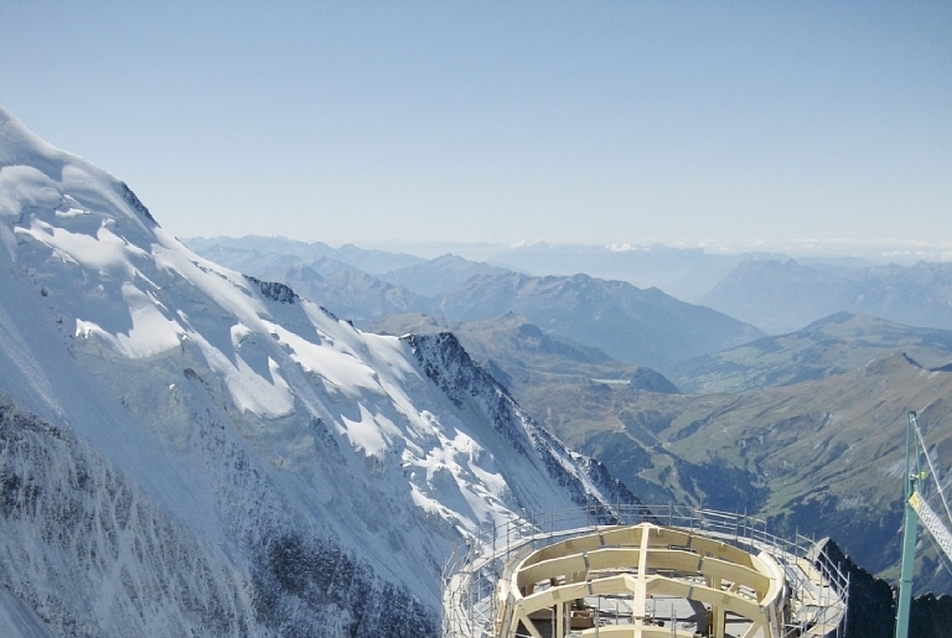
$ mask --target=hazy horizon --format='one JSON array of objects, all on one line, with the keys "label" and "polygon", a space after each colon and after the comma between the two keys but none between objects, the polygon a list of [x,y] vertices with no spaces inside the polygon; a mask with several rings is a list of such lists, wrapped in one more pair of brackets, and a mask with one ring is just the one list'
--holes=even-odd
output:
[{"label": "hazy horizon", "polygon": [[283,235],[306,241],[371,245],[383,242],[524,243],[703,247],[707,250],[827,251],[874,250],[948,260],[952,251],[952,4],[840,3],[753,4],[641,3],[288,3],[228,6],[208,2],[156,5],[102,1],[90,6],[14,0],[0,5],[0,103],[45,141],[90,160],[128,183],[166,228],[178,236]]},{"label": "hazy horizon", "polygon": [[323,243],[335,249],[350,245],[363,249],[405,253],[429,259],[456,252],[467,259],[480,259],[483,253],[495,253],[502,250],[539,249],[593,251],[618,254],[667,250],[699,250],[711,255],[774,254],[796,259],[839,260],[855,259],[879,263],[893,262],[906,265],[920,261],[935,262],[952,261],[952,247],[939,243],[843,240],[756,242],[708,242],[668,244],[657,242],[650,244],[614,244],[571,242],[480,242],[425,240],[386,240],[328,241],[321,239],[305,240],[278,233],[269,234],[249,233],[240,236],[218,233],[209,235],[181,236],[184,242],[222,239],[240,240],[246,237],[274,238],[300,242],[308,244]]}]

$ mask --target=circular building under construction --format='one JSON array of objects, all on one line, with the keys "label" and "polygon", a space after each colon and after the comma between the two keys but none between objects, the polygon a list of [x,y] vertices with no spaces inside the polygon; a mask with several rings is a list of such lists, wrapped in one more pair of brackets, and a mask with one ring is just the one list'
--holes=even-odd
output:
[{"label": "circular building under construction", "polygon": [[623,512],[625,523],[611,525],[574,523],[551,516],[547,524],[532,527],[505,525],[469,545],[468,552],[452,561],[443,577],[443,638],[556,638],[579,637],[620,638],[728,638],[783,638],[797,636],[839,636],[845,623],[848,580],[825,557],[821,545],[799,536],[792,543],[767,533],[763,522],[743,516],[705,510],[639,507]]}]

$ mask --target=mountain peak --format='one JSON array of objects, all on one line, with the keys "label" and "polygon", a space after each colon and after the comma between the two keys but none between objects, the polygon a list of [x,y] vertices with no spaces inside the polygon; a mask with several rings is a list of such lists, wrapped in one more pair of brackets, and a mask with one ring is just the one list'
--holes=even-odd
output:
[{"label": "mountain peak", "polygon": [[97,263],[117,257],[116,252],[123,245],[143,250],[156,240],[153,231],[157,225],[150,212],[126,184],[79,157],[59,150],[41,140],[7,111],[0,108],[0,237],[14,259],[16,237],[22,239],[31,238],[50,247],[62,258],[81,263]]},{"label": "mountain peak", "polygon": [[51,159],[57,155],[63,156],[67,155],[42,140],[31,131],[6,109],[0,106],[0,167],[10,165],[31,164],[31,158],[40,157]]},{"label": "mountain peak", "polygon": [[[473,532],[504,522],[527,521],[527,513],[590,504],[603,506],[633,498],[613,485],[594,462],[573,453],[538,427],[450,335],[406,340],[361,332],[283,284],[246,277],[197,256],[153,222],[147,209],[124,183],[91,164],[41,142],[5,110],[0,127],[0,247],[11,258],[0,263],[0,474],[8,507],[0,507],[0,587],[40,614],[54,635],[66,635],[78,626],[91,635],[148,635],[154,626],[176,635],[382,635],[432,637],[438,634],[439,571],[454,549]],[[0,618],[9,599],[0,596]]]}]

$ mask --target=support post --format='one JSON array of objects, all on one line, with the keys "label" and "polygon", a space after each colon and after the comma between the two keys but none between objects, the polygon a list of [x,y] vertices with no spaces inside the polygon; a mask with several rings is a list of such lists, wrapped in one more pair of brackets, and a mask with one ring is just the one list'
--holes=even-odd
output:
[{"label": "support post", "polygon": [[[726,610],[720,605],[713,605],[710,614],[713,619],[713,632],[710,634],[715,638],[725,638],[726,618]],[[711,580],[711,587],[716,590],[721,590],[722,586],[722,582],[720,577],[713,577]]]},{"label": "support post", "polygon": [[904,516],[901,570],[897,606],[895,638],[908,638],[915,559],[915,549],[918,517],[909,502],[915,488],[915,482],[919,474],[919,445],[915,429],[916,413],[910,410],[907,417],[905,470],[904,481]]}]

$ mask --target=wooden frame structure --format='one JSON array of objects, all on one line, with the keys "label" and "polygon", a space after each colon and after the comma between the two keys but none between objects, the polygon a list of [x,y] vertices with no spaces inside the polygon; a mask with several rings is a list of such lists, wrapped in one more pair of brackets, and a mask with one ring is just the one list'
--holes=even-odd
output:
[{"label": "wooden frame structure", "polygon": [[[645,523],[609,528],[561,541],[509,561],[496,587],[495,637],[500,638],[565,638],[569,636],[612,638],[693,638],[697,633],[660,626],[646,609],[651,596],[666,596],[685,600],[695,608],[706,612],[700,632],[713,638],[725,638],[728,619],[745,627],[743,638],[780,638],[784,620],[787,592],[782,568],[768,553],[751,554],[719,540],[676,528]],[[623,597],[630,605],[630,617],[604,625],[598,623],[584,601],[604,597]]]}]

